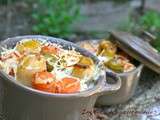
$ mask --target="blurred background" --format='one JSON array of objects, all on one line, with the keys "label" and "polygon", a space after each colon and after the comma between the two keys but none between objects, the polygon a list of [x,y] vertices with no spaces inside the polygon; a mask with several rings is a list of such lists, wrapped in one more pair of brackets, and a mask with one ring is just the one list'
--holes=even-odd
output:
[{"label": "blurred background", "polygon": [[[160,35],[160,4],[160,0],[0,0],[0,39],[2,39],[13,36],[28,34],[40,34],[54,36],[63,38],[74,42],[80,40],[88,39],[93,38],[103,38],[107,36],[109,31],[116,30],[120,30],[132,32],[135,34],[140,35],[143,31],[147,31],[151,33],[156,36],[156,39],[159,39]],[[160,40],[156,40],[153,45],[156,49],[160,51]]]},{"label": "blurred background", "polygon": [[157,32],[160,27],[160,16],[158,12],[160,11],[160,0],[0,0],[0,29],[1,39],[11,36],[26,34],[42,34],[61,37],[72,40],[73,39],[81,39],[89,37],[93,37],[100,38],[106,36],[107,32],[116,29],[125,30],[134,32],[138,32],[143,29],[148,30],[152,32]]},{"label": "blurred background", "polygon": [[[102,38],[107,36],[108,31],[115,30],[120,30],[132,32],[137,35],[140,34],[143,30],[148,31],[155,35],[158,39],[160,32],[160,0],[0,0],[0,39],[2,39],[13,36],[29,34],[40,34],[54,36],[64,38],[71,41],[75,41],[92,38]],[[153,45],[160,51],[160,40],[156,40],[158,41]]]}]

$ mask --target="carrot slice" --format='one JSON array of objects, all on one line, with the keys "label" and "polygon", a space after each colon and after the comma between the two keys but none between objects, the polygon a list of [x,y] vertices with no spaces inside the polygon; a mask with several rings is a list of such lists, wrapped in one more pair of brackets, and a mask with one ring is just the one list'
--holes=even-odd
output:
[{"label": "carrot slice", "polygon": [[58,47],[51,45],[46,45],[48,46],[43,46],[41,50],[42,50],[42,53],[47,54],[55,54],[56,55],[58,53],[59,49]]},{"label": "carrot slice", "polygon": [[42,71],[44,72],[37,72],[34,76],[33,81],[32,79],[32,84],[33,88],[43,91],[55,93],[56,91],[56,84],[54,80],[55,76],[52,74],[46,71]]},{"label": "carrot slice", "polygon": [[65,78],[64,78],[60,81],[58,83],[59,86],[61,86],[61,91],[58,92],[62,93],[71,93],[78,92],[80,89],[80,83],[79,79],[67,77]]},{"label": "carrot slice", "polygon": [[56,93],[71,93],[78,92],[80,89],[80,83],[79,79],[69,77],[63,78],[63,79],[56,82],[54,79],[55,79],[55,76],[52,74],[46,71],[42,71],[44,72],[39,72],[35,74],[33,79],[32,82],[33,89],[34,87],[35,89],[47,92]]}]

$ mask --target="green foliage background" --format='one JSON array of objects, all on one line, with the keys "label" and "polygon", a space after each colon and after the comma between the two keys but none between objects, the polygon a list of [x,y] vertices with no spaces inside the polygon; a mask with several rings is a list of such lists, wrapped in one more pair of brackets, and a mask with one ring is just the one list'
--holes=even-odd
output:
[{"label": "green foliage background", "polygon": [[73,34],[72,25],[72,23],[76,21],[80,16],[79,8],[78,4],[76,0],[39,0],[38,5],[39,6],[35,9],[34,10],[32,16],[35,22],[35,23],[32,29],[34,33],[42,34],[47,35],[56,36],[66,38]]}]

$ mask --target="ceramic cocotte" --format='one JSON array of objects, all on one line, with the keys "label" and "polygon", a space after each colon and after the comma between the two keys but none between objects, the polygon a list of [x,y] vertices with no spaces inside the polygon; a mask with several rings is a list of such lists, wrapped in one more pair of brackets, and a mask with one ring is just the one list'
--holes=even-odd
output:
[{"label": "ceramic cocotte", "polygon": [[[90,89],[81,92],[68,94],[58,94],[50,93],[39,91],[23,85],[5,73],[1,70],[0,73],[0,90],[1,88],[0,95],[1,99],[0,100],[1,104],[1,108],[2,118],[6,120],[62,120],[86,120],[88,116],[89,117],[94,117],[93,113],[92,115],[87,113],[92,113],[92,110],[97,99],[100,95],[106,94],[112,91],[114,91],[118,90],[121,86],[121,79],[114,74],[109,72],[105,72],[100,66],[100,75],[97,80],[97,81],[94,86]],[[68,48],[73,47],[82,54],[86,56],[91,57],[96,65],[100,64],[98,58],[89,52],[81,48],[70,42],[57,38],[50,37],[37,35],[30,35],[28,36],[21,36],[10,38],[1,42],[0,45],[2,47],[13,48],[16,44],[18,42],[22,40],[23,39],[32,39],[43,40],[58,44],[65,48]],[[113,79],[116,81],[114,84],[108,84],[106,81],[108,78]]]}]

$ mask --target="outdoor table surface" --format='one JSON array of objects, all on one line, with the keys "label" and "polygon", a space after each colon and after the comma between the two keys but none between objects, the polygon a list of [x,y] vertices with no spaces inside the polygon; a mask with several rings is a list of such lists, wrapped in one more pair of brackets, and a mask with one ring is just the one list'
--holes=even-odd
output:
[{"label": "outdoor table surface", "polygon": [[[106,106],[100,107],[96,109],[95,110],[96,116],[100,118],[96,120],[160,120],[160,75],[159,75],[152,71],[147,68],[144,68],[142,73],[141,78],[138,85],[134,95],[130,100],[125,103],[116,105]],[[100,115],[101,117],[98,116]]]}]

